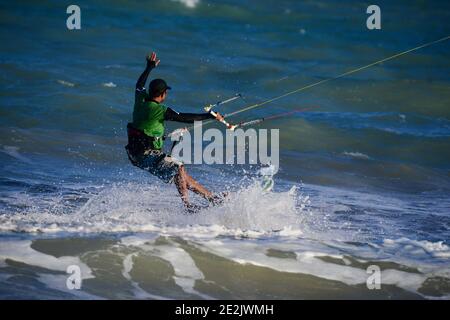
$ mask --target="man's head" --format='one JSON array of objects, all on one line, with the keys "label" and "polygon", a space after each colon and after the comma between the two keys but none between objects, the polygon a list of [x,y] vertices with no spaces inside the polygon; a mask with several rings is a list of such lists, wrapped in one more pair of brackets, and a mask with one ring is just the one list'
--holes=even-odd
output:
[{"label": "man's head", "polygon": [[150,82],[149,87],[148,89],[150,98],[158,102],[163,102],[166,97],[167,93],[167,90],[171,89],[163,79],[155,79]]}]

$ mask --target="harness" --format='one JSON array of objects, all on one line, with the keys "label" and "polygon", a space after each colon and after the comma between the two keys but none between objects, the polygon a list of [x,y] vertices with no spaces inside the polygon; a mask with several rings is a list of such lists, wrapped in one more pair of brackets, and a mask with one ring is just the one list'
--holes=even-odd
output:
[{"label": "harness", "polygon": [[135,158],[140,155],[147,155],[151,153],[161,153],[161,151],[153,149],[153,142],[157,141],[160,139],[165,139],[165,137],[153,137],[149,136],[142,131],[133,127],[131,123],[128,123],[127,126],[128,139],[128,143],[125,147],[129,159],[133,165],[136,165],[136,161]]}]

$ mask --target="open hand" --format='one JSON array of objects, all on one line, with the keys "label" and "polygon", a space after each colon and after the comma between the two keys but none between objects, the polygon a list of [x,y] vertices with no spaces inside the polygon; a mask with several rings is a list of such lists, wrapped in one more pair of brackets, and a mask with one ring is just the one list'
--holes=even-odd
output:
[{"label": "open hand", "polygon": [[149,65],[153,65],[153,67],[159,66],[157,65],[161,62],[160,61],[157,57],[155,52],[152,52],[151,54],[146,57],[147,63]]}]

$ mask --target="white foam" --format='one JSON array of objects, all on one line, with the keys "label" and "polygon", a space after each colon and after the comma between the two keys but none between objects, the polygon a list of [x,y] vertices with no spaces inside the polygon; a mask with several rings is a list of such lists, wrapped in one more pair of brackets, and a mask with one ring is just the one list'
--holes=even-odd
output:
[{"label": "white foam", "polygon": [[68,212],[66,201],[62,196],[47,195],[38,197],[28,194],[19,193],[14,200],[15,204],[27,208],[25,212],[18,214],[0,215],[0,230],[7,231],[36,232],[47,232],[51,233],[60,232],[94,233],[99,232],[156,232],[164,234],[203,234],[208,236],[222,234],[239,234],[256,237],[278,230],[285,230],[286,234],[294,232],[299,235],[299,229],[303,207],[299,208],[298,203],[303,201],[294,191],[274,193],[263,191],[258,183],[232,193],[222,206],[205,209],[195,215],[186,215],[176,190],[165,186],[159,187],[151,187],[133,184],[113,185],[92,196],[81,208]]},{"label": "white foam", "polygon": [[173,277],[177,285],[181,287],[186,293],[194,294],[206,299],[211,299],[212,297],[203,294],[194,289],[195,283],[198,280],[203,280],[204,276],[202,272],[197,268],[194,261],[186,251],[181,248],[177,246],[157,246],[156,249],[157,249],[156,254],[163,259],[169,262],[172,266],[174,268],[175,276]]},{"label": "white foam", "polygon": [[[227,258],[241,264],[249,264],[269,268],[281,272],[285,272],[311,275],[325,279],[341,282],[350,285],[364,284],[367,281],[368,275],[365,269],[356,268],[348,265],[349,261],[343,265],[322,261],[319,257],[331,257],[343,259],[343,255],[326,253],[327,249],[323,247],[321,251],[313,251],[307,250],[295,251],[296,259],[279,258],[266,255],[267,247],[262,246],[258,243],[254,243],[248,240],[244,243],[214,240],[203,242],[199,249]],[[382,270],[382,284],[394,284],[409,291],[416,292],[428,276],[391,269]],[[286,246],[282,246],[272,243],[270,248],[281,249],[286,249]],[[295,250],[295,246],[290,249]]]},{"label": "white foam", "polygon": [[427,277],[421,274],[405,272],[392,269],[381,270],[381,285],[386,284],[395,285],[398,287],[403,288],[407,290],[412,292],[416,292],[420,288]]},{"label": "white foam", "polygon": [[80,267],[82,279],[88,279],[94,277],[89,267],[85,264],[77,257],[64,256],[59,258],[39,252],[31,248],[32,241],[28,240],[2,240],[0,243],[0,261],[5,261],[7,258],[15,261],[22,262],[29,265],[54,270],[66,272],[68,266],[72,265],[76,265]]},{"label": "white foam", "polygon": [[[32,207],[22,214],[0,215],[0,229],[17,231],[72,232],[115,232],[130,231],[135,233],[122,239],[122,245],[135,246],[158,255],[172,265],[176,271],[174,280],[185,292],[194,293],[195,281],[201,281],[203,276],[187,252],[173,244],[169,246],[154,246],[154,240],[161,236],[177,236],[187,240],[194,240],[202,249],[237,262],[264,266],[281,272],[302,273],[350,284],[361,284],[367,280],[366,270],[352,266],[350,260],[345,258],[343,254],[355,257],[361,261],[392,261],[418,270],[423,274],[388,269],[381,272],[387,282],[415,292],[426,277],[439,275],[450,279],[449,262],[449,247],[442,241],[420,241],[403,238],[374,243],[359,239],[355,233],[346,229],[324,229],[320,232],[312,233],[307,227],[313,223],[323,223],[327,228],[331,225],[326,219],[328,214],[350,212],[363,203],[365,210],[397,210],[408,205],[404,200],[383,196],[314,186],[312,200],[307,196],[299,195],[295,188],[286,192],[263,192],[258,183],[232,193],[222,206],[205,209],[195,215],[186,215],[174,188],[164,185],[150,186],[132,183],[111,185],[90,196],[89,201],[79,208],[69,213],[63,199],[23,194],[18,195],[17,204]],[[267,250],[271,248],[295,253],[295,259],[284,259],[266,255]],[[126,279],[132,269],[133,257],[125,257],[123,273]],[[142,298],[155,298],[152,294],[142,291],[136,283],[136,296]],[[322,255],[342,259],[343,265],[321,260]],[[311,210],[310,202],[321,210]],[[353,241],[361,241],[357,246]]]},{"label": "white foam", "polygon": [[70,87],[74,87],[76,85],[73,83],[68,81],[62,80],[57,80],[58,83],[62,85]]},{"label": "white foam", "polygon": [[293,228],[289,226],[282,229],[277,232],[278,235],[284,237],[288,237],[295,238],[300,236],[303,234],[303,230]]},{"label": "white foam", "polygon": [[186,7],[191,8],[195,8],[200,2],[200,0],[173,0],[171,1],[178,2],[179,2],[185,5]]},{"label": "white foam", "polygon": [[114,83],[112,82],[108,82],[106,83],[102,83],[102,86],[110,88],[114,88],[118,86]]},{"label": "white foam", "polygon": [[[170,245],[154,245],[155,237],[151,236],[143,235],[139,236],[126,237],[122,239],[121,243],[128,245],[136,246],[140,249],[159,257],[172,265],[175,274],[173,278],[176,284],[181,287],[184,292],[197,295],[205,299],[213,299],[211,297],[195,290],[194,288],[196,280],[204,280],[204,274],[199,270],[191,256],[175,242],[169,240]],[[130,256],[126,262],[126,266],[124,269],[128,275],[132,268],[131,258]],[[131,280],[131,276],[126,278]],[[135,257],[138,254],[134,254]]]},{"label": "white foam", "polygon": [[352,157],[353,158],[367,160],[372,159],[369,156],[363,153],[359,152],[350,152],[344,151],[342,154],[346,156]]},{"label": "white foam", "polygon": [[436,242],[432,242],[424,240],[420,241],[408,239],[403,237],[399,239],[394,240],[390,239],[385,239],[383,243],[386,247],[389,247],[395,250],[406,250],[410,254],[417,256],[430,255],[436,258],[450,259],[450,248],[445,244],[441,241]]},{"label": "white foam", "polygon": [[136,282],[132,280],[132,278],[130,274],[133,268],[133,258],[137,256],[138,254],[139,253],[134,253],[126,256],[123,261],[123,266],[122,275],[130,282],[134,289],[134,298],[139,299],[148,299],[167,300],[168,298],[158,295],[151,294],[141,288],[140,287]]}]

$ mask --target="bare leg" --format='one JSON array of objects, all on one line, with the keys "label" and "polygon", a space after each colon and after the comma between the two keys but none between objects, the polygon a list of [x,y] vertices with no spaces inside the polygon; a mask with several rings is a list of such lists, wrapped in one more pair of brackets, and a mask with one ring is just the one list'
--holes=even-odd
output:
[{"label": "bare leg", "polygon": [[178,173],[175,177],[175,184],[177,188],[182,200],[184,204],[188,209],[193,207],[188,200],[188,189],[202,196],[209,201],[216,204],[221,202],[222,200],[213,194],[200,184],[188,174],[183,166],[181,166]]},{"label": "bare leg", "polygon": [[188,174],[185,171],[187,185],[188,189],[204,197],[204,198],[209,200],[212,196],[213,194],[204,187],[194,179]]},{"label": "bare leg", "polygon": [[186,181],[188,189],[202,196],[207,200],[213,204],[219,204],[223,202],[223,197],[227,195],[227,193],[222,193],[222,195],[215,195],[209,191],[204,187],[200,184],[188,174],[184,171],[186,179]]},{"label": "bare leg", "polygon": [[183,166],[180,166],[179,172],[175,178],[175,183],[180,194],[183,202],[187,205],[189,205],[188,196],[188,189],[202,196],[206,199],[209,200],[212,198],[213,194],[200,184],[188,174]]},{"label": "bare leg", "polygon": [[178,173],[175,177],[174,181],[178,191],[184,204],[188,207],[190,204],[188,200],[188,189],[186,181],[184,166],[181,166]]}]

